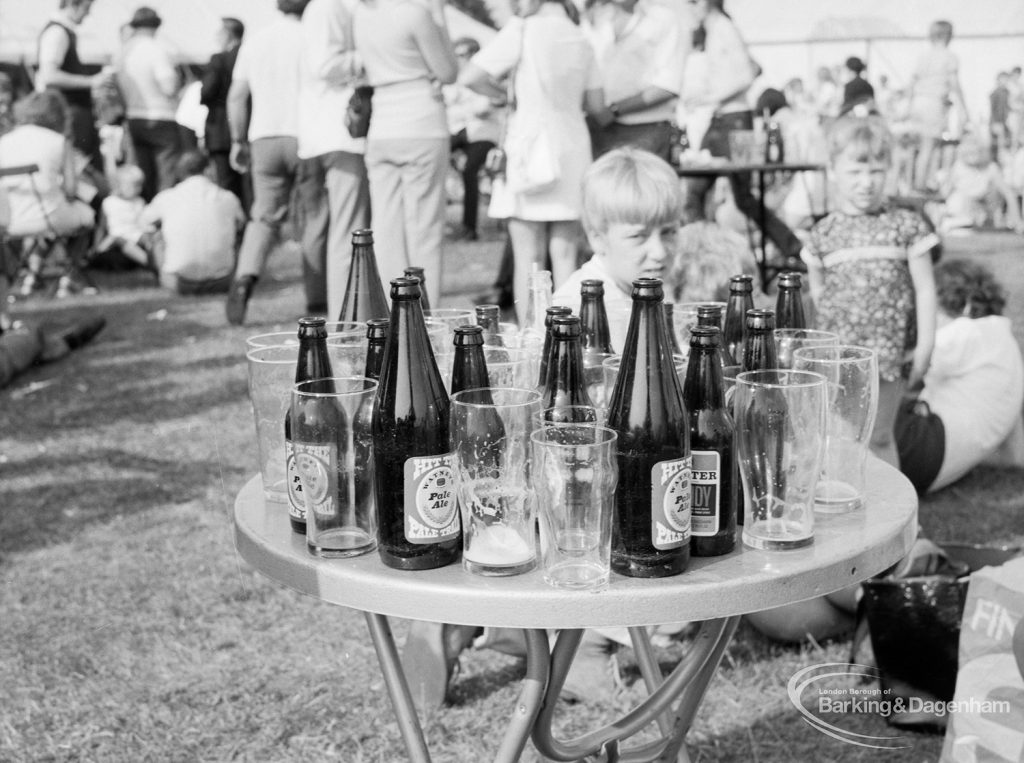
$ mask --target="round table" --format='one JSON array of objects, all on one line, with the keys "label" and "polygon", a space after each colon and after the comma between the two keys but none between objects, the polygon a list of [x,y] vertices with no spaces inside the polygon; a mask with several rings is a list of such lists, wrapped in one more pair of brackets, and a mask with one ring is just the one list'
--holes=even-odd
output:
[{"label": "round table", "polygon": [[[517,761],[530,734],[540,753],[557,760],[573,760],[598,752],[622,760],[666,760],[685,755],[684,736],[742,614],[807,600],[833,592],[877,574],[898,561],[910,550],[917,530],[917,495],[908,480],[892,467],[872,457],[868,462],[866,507],[840,516],[816,514],[814,544],[792,551],[759,551],[738,545],[733,552],[719,558],[694,558],[683,575],[659,579],[632,579],[613,574],[608,588],[599,592],[573,592],[547,587],[539,570],[513,577],[490,578],[469,574],[457,564],[434,570],[409,572],[386,567],[375,553],[351,559],[320,559],[308,553],[304,538],[291,531],[285,506],[265,502],[259,476],[252,478],[237,495],[234,512],[236,546],[241,556],[265,576],[302,593],[364,612],[404,740],[412,760],[430,760],[387,619],[391,616],[457,624],[522,628],[527,636],[527,677],[495,760]],[[554,739],[550,731],[554,705],[585,627],[628,626],[650,696],[622,720],[567,743]],[[684,621],[702,621],[689,653],[667,677],[661,675],[644,626]],[[654,720],[659,724],[663,736],[656,742],[621,751],[618,745]],[[548,646],[547,629],[562,631],[552,648]]]}]

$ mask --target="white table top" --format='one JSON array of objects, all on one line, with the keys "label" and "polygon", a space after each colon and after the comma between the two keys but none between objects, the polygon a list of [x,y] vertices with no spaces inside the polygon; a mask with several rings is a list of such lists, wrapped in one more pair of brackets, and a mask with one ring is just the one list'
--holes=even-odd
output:
[{"label": "white table top", "polygon": [[683,575],[658,579],[635,579],[612,574],[608,589],[598,592],[568,592],[545,585],[540,570],[505,578],[489,578],[467,573],[459,563],[428,571],[402,571],[384,566],[376,552],[351,559],[317,559],[307,551],[305,538],[291,531],[285,505],[265,504],[259,475],[247,482],[234,502],[236,547],[241,556],[265,576],[296,590],[331,603],[390,616],[472,625],[530,628],[567,628],[646,625],[725,617],[801,601],[830,593],[879,573],[907,554],[917,534],[917,496],[909,481],[894,468],[869,457],[867,507],[837,516],[816,514],[813,545],[792,551],[758,551],[738,545],[730,555],[712,558],[693,558]]}]

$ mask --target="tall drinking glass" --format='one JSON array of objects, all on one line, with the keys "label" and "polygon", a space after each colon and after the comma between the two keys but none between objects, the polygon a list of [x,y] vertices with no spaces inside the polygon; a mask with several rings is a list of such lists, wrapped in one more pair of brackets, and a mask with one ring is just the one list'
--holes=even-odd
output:
[{"label": "tall drinking glass", "polygon": [[599,589],[607,586],[610,575],[611,524],[618,473],[615,449],[618,434],[613,430],[591,424],[553,424],[538,429],[532,434],[533,460],[533,484],[538,498],[541,552],[545,582],[555,587],[578,589]]},{"label": "tall drinking glass", "polygon": [[325,557],[346,557],[364,554],[377,548],[377,516],[375,500],[373,445],[370,425],[373,400],[377,387],[376,380],[358,376],[326,379],[330,391],[324,391],[324,379],[298,383],[292,391],[291,428],[296,468],[306,509],[307,545],[312,553]]},{"label": "tall drinking glass", "polygon": [[266,500],[288,506],[285,460],[284,420],[288,410],[295,376],[298,348],[296,334],[291,332],[292,344],[254,347],[247,351],[248,389],[255,422],[261,476]]},{"label": "tall drinking glass", "polygon": [[529,444],[535,413],[540,410],[541,393],[530,389],[489,387],[458,392],[451,397],[451,438],[455,467],[455,479],[463,526],[463,567],[471,573],[490,576],[514,575],[533,569],[536,565],[534,497],[530,486]]},{"label": "tall drinking glass", "polygon": [[835,346],[839,344],[839,336],[832,332],[810,329],[774,329],[774,336],[776,344],[779,367],[789,369],[797,368],[793,362],[793,353],[798,349],[806,347]]},{"label": "tall drinking glass", "polygon": [[741,373],[737,376],[734,399],[735,441],[745,500],[744,544],[759,549],[782,550],[806,546],[813,542],[813,513],[815,490],[819,477],[825,438],[825,379],[820,374],[779,369]]},{"label": "tall drinking glass", "polygon": [[848,345],[800,348],[794,352],[794,368],[821,374],[827,381],[827,410],[826,441],[822,473],[815,494],[815,509],[825,513],[841,513],[854,510],[863,505],[866,482],[865,472],[871,434],[877,414],[879,384],[876,352],[870,348]]}]

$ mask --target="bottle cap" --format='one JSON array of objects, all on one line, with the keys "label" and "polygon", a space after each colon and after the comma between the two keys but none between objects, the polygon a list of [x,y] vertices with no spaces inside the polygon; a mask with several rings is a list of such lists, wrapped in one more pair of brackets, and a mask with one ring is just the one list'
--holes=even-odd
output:
[{"label": "bottle cap", "polygon": [[554,318],[552,324],[552,333],[554,337],[561,338],[569,338],[581,336],[582,332],[581,320],[578,316],[570,315],[559,315]]},{"label": "bottle cap", "polygon": [[373,245],[373,234],[371,229],[359,229],[352,232],[352,242],[353,246],[366,245]]},{"label": "bottle cap", "polygon": [[384,339],[388,336],[389,320],[385,318],[372,318],[366,321],[367,331],[366,335],[369,340],[380,339]]},{"label": "bottle cap", "polygon": [[390,295],[392,300],[407,300],[418,299],[422,296],[418,278],[401,277],[390,281],[391,288]]},{"label": "bottle cap", "polygon": [[456,346],[470,346],[483,344],[483,328],[478,325],[462,325],[455,327],[454,332],[453,344]]},{"label": "bottle cap", "polygon": [[746,316],[746,326],[748,330],[774,330],[775,326],[775,314],[774,310],[768,309],[752,309],[747,311]]},{"label": "bottle cap", "polygon": [[552,306],[545,309],[545,327],[550,328],[553,324],[553,320],[558,317],[571,315],[572,311],[568,306]]},{"label": "bottle cap", "polygon": [[735,275],[730,278],[730,291],[743,292],[752,291],[753,277],[747,274],[742,274],[738,275]]},{"label": "bottle cap", "polygon": [[706,326],[699,325],[692,327],[690,337],[690,347],[717,347],[719,343],[720,330],[715,326]]},{"label": "bottle cap", "polygon": [[655,301],[663,299],[664,295],[662,278],[639,278],[632,281],[632,299],[649,300]]}]

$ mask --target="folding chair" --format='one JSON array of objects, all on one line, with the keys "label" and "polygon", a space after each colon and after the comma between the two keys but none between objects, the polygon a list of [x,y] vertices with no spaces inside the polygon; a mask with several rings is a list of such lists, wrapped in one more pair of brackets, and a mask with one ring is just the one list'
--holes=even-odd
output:
[{"label": "folding chair", "polygon": [[[50,296],[63,295],[71,282],[80,281],[93,290],[97,288],[95,283],[85,270],[85,264],[91,241],[91,229],[85,228],[64,233],[57,233],[44,211],[48,230],[19,235],[13,235],[3,231],[4,262],[9,280],[13,285],[21,276],[20,295],[27,296],[41,286]],[[41,208],[45,209],[42,198],[31,176],[39,169],[36,163],[22,166],[0,167],[0,178],[10,176],[27,175]],[[17,262],[12,267],[6,263]]]}]

